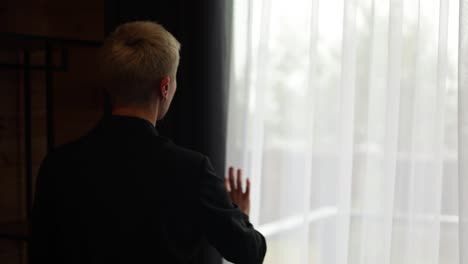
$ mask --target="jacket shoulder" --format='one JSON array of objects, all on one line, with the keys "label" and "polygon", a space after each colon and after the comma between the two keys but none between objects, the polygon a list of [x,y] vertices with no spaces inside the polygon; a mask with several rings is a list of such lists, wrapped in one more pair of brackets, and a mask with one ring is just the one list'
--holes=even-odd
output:
[{"label": "jacket shoulder", "polygon": [[191,150],[191,149],[180,146],[165,138],[161,138],[164,142],[163,147],[168,155],[174,158],[177,158],[190,161],[199,162],[205,159],[206,157],[207,156],[197,151]]}]

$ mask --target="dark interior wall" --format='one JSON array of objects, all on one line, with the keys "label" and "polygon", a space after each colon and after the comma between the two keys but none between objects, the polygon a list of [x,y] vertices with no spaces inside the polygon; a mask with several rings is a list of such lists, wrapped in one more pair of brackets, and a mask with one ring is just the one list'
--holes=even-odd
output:
[{"label": "dark interior wall", "polygon": [[[22,70],[8,70],[1,68],[0,73],[0,232],[5,231],[22,234],[26,232],[26,194],[24,146],[24,77]],[[52,37],[92,40],[101,40],[104,36],[104,1],[98,0],[64,1],[54,0],[5,0],[0,5],[0,35],[5,32]],[[93,68],[96,48],[69,47],[69,66],[67,72],[57,72],[53,74],[54,120],[55,144],[61,144],[71,141],[84,133],[101,117],[103,95],[96,81],[97,77]],[[33,71],[31,75],[32,153],[32,176],[37,175],[38,168],[47,151],[46,124],[45,75],[44,71]],[[25,242],[0,238],[0,263],[26,263]],[[12,63],[19,64],[23,62],[23,52],[18,48],[13,47],[5,48],[3,41],[0,45],[0,63]],[[31,61],[35,64],[44,64],[45,58],[44,49],[33,49],[31,53]],[[60,52],[56,46],[53,55],[56,64],[60,59]]]},{"label": "dark interior wall", "polygon": [[3,0],[0,5],[0,32],[15,32],[27,34],[43,35],[70,38],[95,39],[102,39],[104,32],[103,16],[104,12],[104,0],[61,1],[57,0]]},{"label": "dark interior wall", "polygon": [[[225,161],[225,147],[228,75],[229,71],[229,53],[232,1],[226,0],[206,0],[202,1],[180,0],[162,1],[108,0],[106,4],[106,32],[112,31],[119,24],[130,21],[141,20],[148,20],[158,22],[168,29],[182,43],[180,64],[177,79],[178,89],[167,117],[158,123],[158,130],[179,145],[193,149],[209,156],[218,174],[224,175]],[[201,254],[199,263],[220,263],[221,259],[215,250],[209,247],[205,247],[205,251]]]}]

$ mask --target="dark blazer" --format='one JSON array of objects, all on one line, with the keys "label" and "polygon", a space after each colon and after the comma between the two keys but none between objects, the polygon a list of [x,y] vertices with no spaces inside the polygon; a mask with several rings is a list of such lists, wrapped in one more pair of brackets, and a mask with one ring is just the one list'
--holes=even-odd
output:
[{"label": "dark blazer", "polygon": [[207,242],[216,248],[226,260],[236,263],[262,263],[266,250],[265,238],[253,228],[248,219],[231,201],[225,189],[222,176],[216,175],[208,158],[202,154],[180,147],[160,136],[151,123],[137,118],[118,116],[112,116],[103,119],[89,134],[74,142],[58,148],[47,155],[40,168],[33,211],[31,249],[33,263],[195,263],[200,246]]}]

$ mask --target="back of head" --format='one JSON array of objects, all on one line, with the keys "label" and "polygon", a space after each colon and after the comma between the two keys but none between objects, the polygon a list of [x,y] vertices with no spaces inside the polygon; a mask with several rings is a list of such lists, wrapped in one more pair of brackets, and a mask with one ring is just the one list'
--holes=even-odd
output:
[{"label": "back of head", "polygon": [[152,22],[137,21],[126,23],[121,25],[113,32],[109,36],[105,41],[101,49],[100,64],[105,83],[106,89],[114,106],[145,106],[151,103],[155,96],[157,96],[156,91],[160,81],[166,76],[173,78],[176,74],[179,61],[179,56],[180,44],[172,34],[159,24]]}]

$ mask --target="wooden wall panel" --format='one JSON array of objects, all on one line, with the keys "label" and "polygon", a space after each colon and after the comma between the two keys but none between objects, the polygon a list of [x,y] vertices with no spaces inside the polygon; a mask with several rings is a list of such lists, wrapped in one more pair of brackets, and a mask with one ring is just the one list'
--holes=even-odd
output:
[{"label": "wooden wall panel", "polygon": [[[0,224],[6,223],[17,222],[25,218],[24,198],[25,194],[24,189],[25,185],[24,176],[23,161],[22,120],[22,102],[21,100],[22,92],[19,88],[22,82],[22,75],[17,71],[0,71],[0,149]],[[0,240],[0,263],[20,263],[23,255],[23,249],[20,242]],[[1,59],[11,62],[19,62],[17,54],[10,54],[10,56],[3,55]],[[12,57],[17,59],[11,61]]]},{"label": "wooden wall panel", "polygon": [[19,100],[20,91],[17,89],[20,82],[21,77],[18,72],[11,71],[0,72],[0,96],[1,100],[0,107],[0,196],[0,223],[18,221],[22,216],[21,211],[23,210],[21,197],[22,193],[23,180],[22,173],[23,161],[21,155],[22,151],[20,149],[22,146],[21,120],[20,111],[21,103]]},{"label": "wooden wall panel", "polygon": [[[93,40],[102,40],[104,36],[104,0],[65,1],[53,0],[5,0],[0,5],[0,32],[7,32],[65,38]],[[0,70],[0,229],[2,224],[25,220],[25,174],[24,161],[23,74],[21,70]],[[72,141],[87,132],[101,116],[103,96],[95,66],[96,48],[80,48],[74,47],[69,49],[69,71],[54,73],[54,112],[56,143],[61,144]],[[32,150],[33,175],[36,176],[40,164],[46,153],[47,144],[46,137],[45,72],[35,70],[32,75]],[[24,243],[0,239],[0,263],[26,263]],[[21,52],[0,50],[0,63],[22,63]],[[30,56],[34,64],[44,64],[44,51],[37,51]],[[59,61],[60,53],[54,53],[55,61]]]},{"label": "wooden wall panel", "polygon": [[48,36],[87,39],[102,39],[104,31],[104,0],[98,0],[63,1],[57,0],[4,0],[0,5],[0,32],[19,32],[27,34],[43,35]]}]

